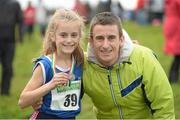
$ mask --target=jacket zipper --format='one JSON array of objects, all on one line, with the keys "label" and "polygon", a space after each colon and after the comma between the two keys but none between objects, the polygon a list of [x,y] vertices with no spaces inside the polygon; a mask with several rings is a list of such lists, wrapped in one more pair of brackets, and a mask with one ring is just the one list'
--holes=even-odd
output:
[{"label": "jacket zipper", "polygon": [[[118,84],[119,86],[120,92],[123,90],[120,77],[119,68],[116,70],[118,80]],[[120,107],[120,112],[122,116],[121,119],[123,119],[123,112],[121,108]]]},{"label": "jacket zipper", "polygon": [[114,89],[113,88],[111,75],[111,71],[112,70],[108,69],[109,74],[108,77],[109,84],[111,92],[112,98],[114,102],[114,103],[117,107],[119,112],[120,119],[123,119],[122,109],[121,108],[118,104],[114,94]]},{"label": "jacket zipper", "polygon": [[122,91],[123,90],[121,82],[121,80],[119,72],[119,67],[116,71],[117,75],[118,83],[120,91]]}]

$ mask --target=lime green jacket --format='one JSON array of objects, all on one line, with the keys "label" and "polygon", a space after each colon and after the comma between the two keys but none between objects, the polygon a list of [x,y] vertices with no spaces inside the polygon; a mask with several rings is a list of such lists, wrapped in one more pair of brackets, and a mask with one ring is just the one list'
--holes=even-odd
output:
[{"label": "lime green jacket", "polygon": [[115,65],[108,68],[103,68],[97,60],[93,55],[93,51],[91,47],[87,54],[88,56],[84,63],[83,80],[83,84],[85,93],[90,96],[94,105],[94,110],[98,119],[110,118],[111,119],[131,119],[138,118],[149,119],[153,118],[162,119],[175,119],[174,108],[174,103],[172,90],[168,80],[165,73],[157,59],[153,54],[151,50],[147,48],[137,45],[126,43],[121,51],[119,61]]}]

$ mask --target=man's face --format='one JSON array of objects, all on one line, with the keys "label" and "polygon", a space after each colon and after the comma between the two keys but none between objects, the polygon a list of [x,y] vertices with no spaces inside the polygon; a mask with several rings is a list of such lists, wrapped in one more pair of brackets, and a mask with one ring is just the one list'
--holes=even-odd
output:
[{"label": "man's face", "polygon": [[96,57],[101,64],[105,66],[111,66],[116,63],[119,57],[119,51],[121,46],[122,48],[123,42],[121,41],[123,41],[122,37],[119,36],[119,34],[118,27],[115,25],[95,25],[92,31],[92,37],[90,39],[90,44],[94,50],[95,54]]}]

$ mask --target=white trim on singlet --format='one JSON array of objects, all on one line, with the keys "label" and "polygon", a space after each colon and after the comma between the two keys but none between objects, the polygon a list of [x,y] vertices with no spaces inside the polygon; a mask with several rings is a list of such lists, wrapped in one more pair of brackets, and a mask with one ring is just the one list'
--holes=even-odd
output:
[{"label": "white trim on singlet", "polygon": [[43,64],[43,62],[42,64],[39,60],[35,65],[33,69],[33,74],[34,72],[34,71],[37,67],[39,63],[42,69],[43,77],[43,84],[45,84],[46,77],[45,74],[45,68]]},{"label": "white trim on singlet", "polygon": [[[59,66],[55,65],[55,67],[59,70],[63,72],[69,72],[70,71],[70,67],[68,68],[63,68]],[[49,59],[50,62],[52,62],[52,59],[48,56],[44,56]]]},{"label": "white trim on singlet", "polygon": [[42,64],[44,63],[38,62],[41,66],[43,73],[43,84],[45,84],[46,80],[45,69],[44,65]]}]

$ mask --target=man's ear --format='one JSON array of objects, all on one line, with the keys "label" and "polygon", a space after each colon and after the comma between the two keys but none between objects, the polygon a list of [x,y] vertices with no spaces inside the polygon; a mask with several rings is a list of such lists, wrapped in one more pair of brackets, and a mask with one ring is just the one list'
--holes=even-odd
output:
[{"label": "man's ear", "polygon": [[120,38],[120,47],[122,47],[124,45],[125,39],[124,35],[123,34]]},{"label": "man's ear", "polygon": [[91,47],[93,47],[93,37],[91,35],[88,39],[88,42]]}]

